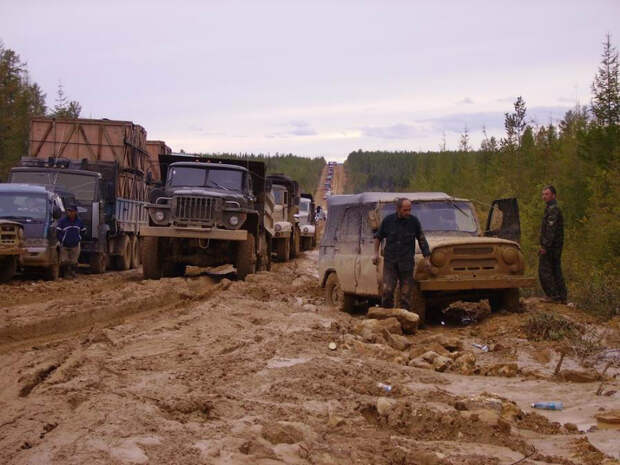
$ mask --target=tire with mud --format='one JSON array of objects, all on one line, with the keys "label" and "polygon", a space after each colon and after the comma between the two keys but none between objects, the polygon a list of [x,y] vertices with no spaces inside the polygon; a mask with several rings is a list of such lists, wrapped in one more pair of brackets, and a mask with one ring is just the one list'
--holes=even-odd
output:
[{"label": "tire with mud", "polygon": [[92,274],[101,274],[106,271],[107,263],[107,257],[105,253],[92,253],[89,258],[89,262],[90,270]]},{"label": "tire with mud", "polygon": [[130,267],[133,269],[138,268],[141,264],[141,252],[140,239],[136,236],[131,236],[131,248],[132,252],[131,259],[131,263]]},{"label": "tire with mud", "polygon": [[291,242],[290,255],[290,259],[293,259],[299,256],[301,247],[300,244],[300,233],[297,228],[293,228]]},{"label": "tire with mud", "polygon": [[271,254],[270,250],[269,243],[266,233],[263,232],[259,237],[259,255],[257,259],[257,271],[269,271],[271,268]]},{"label": "tire with mud", "polygon": [[58,251],[55,249],[50,252],[50,264],[45,270],[43,274],[43,279],[47,281],[53,281],[57,280],[60,274],[60,259]]},{"label": "tire with mud", "polygon": [[129,270],[131,266],[132,256],[133,251],[132,248],[132,241],[129,236],[125,235],[120,238],[119,237],[121,254],[114,257],[114,261],[115,269],[123,271]]},{"label": "tire with mud", "polygon": [[245,280],[247,275],[255,273],[257,261],[255,245],[255,239],[254,234],[248,233],[246,241],[243,241],[238,244],[235,265],[238,279]]},{"label": "tire with mud", "polygon": [[328,277],[325,286],[325,292],[327,304],[332,307],[336,308],[341,311],[350,312],[353,310],[355,303],[355,296],[343,292],[340,285],[338,278],[335,272],[332,272]]},{"label": "tire with mud", "polygon": [[164,264],[162,270],[162,276],[167,278],[178,277],[184,277],[186,269],[186,265],[181,263],[174,263],[168,262]]},{"label": "tire with mud", "polygon": [[161,278],[163,274],[163,265],[160,253],[160,242],[158,237],[144,237],[142,241],[142,251],[143,277],[146,279],[152,279],[157,280]]},{"label": "tire with mud", "polygon": [[0,259],[0,282],[6,282],[13,278],[17,271],[17,256],[7,256]]},{"label": "tire with mud", "polygon": [[291,243],[289,238],[282,239],[276,239],[276,253],[278,261],[285,262],[290,259]]},{"label": "tire with mud", "polygon": [[521,310],[519,299],[519,288],[512,288],[510,289],[504,289],[491,296],[489,299],[489,303],[492,311],[494,312],[499,310],[504,309],[510,312],[520,312]]}]

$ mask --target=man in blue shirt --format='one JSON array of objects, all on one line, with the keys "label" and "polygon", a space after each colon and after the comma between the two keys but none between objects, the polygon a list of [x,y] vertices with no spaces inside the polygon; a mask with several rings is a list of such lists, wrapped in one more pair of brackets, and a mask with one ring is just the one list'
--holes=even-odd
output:
[{"label": "man in blue shirt", "polygon": [[416,311],[411,308],[411,299],[414,283],[414,272],[415,240],[417,240],[425,260],[426,266],[429,267],[430,250],[424,235],[421,224],[418,218],[411,214],[411,202],[407,199],[401,198],[396,201],[396,212],[385,217],[375,235],[375,255],[373,262],[376,266],[379,261],[379,252],[381,240],[385,239],[383,274],[382,299],[381,305],[386,308],[394,307],[394,294],[397,282],[399,282],[401,307],[406,309]]},{"label": "man in blue shirt", "polygon": [[61,246],[60,263],[64,270],[64,276],[68,278],[74,278],[76,275],[76,270],[80,253],[80,244],[82,237],[86,232],[86,228],[77,215],[77,209],[74,205],[67,208],[67,214],[57,223],[57,237]]}]

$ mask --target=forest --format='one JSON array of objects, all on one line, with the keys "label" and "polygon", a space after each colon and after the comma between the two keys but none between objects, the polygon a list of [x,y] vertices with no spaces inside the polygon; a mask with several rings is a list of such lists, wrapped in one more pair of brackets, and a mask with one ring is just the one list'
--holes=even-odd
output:
[{"label": "forest", "polygon": [[601,62],[593,80],[591,106],[578,106],[567,112],[558,124],[536,125],[528,121],[526,102],[520,96],[514,103],[514,110],[505,114],[505,136],[499,140],[486,137],[478,150],[470,150],[466,133],[462,135],[459,150],[434,152],[375,152],[357,151],[350,153],[345,163],[349,192],[379,191],[443,191],[455,196],[473,199],[484,218],[491,200],[515,196],[519,200],[522,234],[522,246],[528,262],[528,274],[537,274],[537,255],[540,223],[544,208],[541,196],[542,187],[551,184],[556,187],[560,206],[564,214],[565,236],[563,259],[564,274],[569,288],[569,301],[586,304],[597,313],[609,316],[618,312],[620,272],[620,215],[618,209],[620,198],[620,92],[618,78],[618,52],[608,36],[604,42]]}]

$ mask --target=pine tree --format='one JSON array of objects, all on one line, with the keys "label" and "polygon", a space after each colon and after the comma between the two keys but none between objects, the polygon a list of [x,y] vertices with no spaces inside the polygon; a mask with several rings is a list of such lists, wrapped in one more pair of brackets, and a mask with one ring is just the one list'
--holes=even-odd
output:
[{"label": "pine tree", "polygon": [[459,146],[459,150],[464,152],[468,152],[472,149],[471,148],[469,137],[469,131],[467,125],[465,125],[464,130],[460,137]]},{"label": "pine tree", "polygon": [[59,82],[57,91],[56,102],[53,113],[50,116],[57,118],[68,119],[72,119],[79,118],[81,111],[81,105],[76,101],[69,101],[65,94],[63,84]]},{"label": "pine tree", "polygon": [[526,106],[525,102],[521,96],[519,96],[514,103],[514,113],[505,113],[505,122],[506,138],[502,140],[502,145],[508,149],[514,149],[520,147],[521,141],[521,137],[527,125],[526,116]]},{"label": "pine tree", "polygon": [[607,127],[612,126],[618,126],[620,123],[620,99],[619,72],[618,51],[611,43],[611,36],[607,34],[603,47],[602,60],[592,85],[592,91],[593,95],[591,108],[596,121],[599,125]]}]

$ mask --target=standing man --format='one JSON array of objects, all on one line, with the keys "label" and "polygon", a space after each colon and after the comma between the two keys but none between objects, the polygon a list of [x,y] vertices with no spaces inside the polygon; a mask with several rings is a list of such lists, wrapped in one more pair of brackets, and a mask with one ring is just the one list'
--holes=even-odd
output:
[{"label": "standing man", "polygon": [[561,268],[561,257],[564,233],[563,228],[563,219],[561,211],[557,203],[556,196],[556,189],[551,185],[544,187],[542,193],[542,198],[546,205],[541,226],[539,257],[539,277],[541,285],[547,297],[546,301],[551,302],[551,301],[565,304],[567,300],[567,292]]},{"label": "standing man", "polygon": [[[396,213],[385,216],[375,235],[375,256],[372,261],[377,266],[379,262],[379,252],[381,241],[386,238],[384,257],[382,295],[382,306],[388,308],[394,307],[394,295],[397,281],[399,282],[401,306],[411,311],[411,296],[414,284],[414,270],[415,242],[416,238],[425,259],[426,268],[430,267],[429,259],[430,251],[419,220],[416,216],[411,215],[411,201],[400,197],[396,202]],[[419,316],[424,319],[424,314]]]},{"label": "standing man", "polygon": [[57,237],[61,244],[60,263],[64,270],[64,276],[68,278],[75,278],[76,274],[76,270],[80,253],[80,243],[82,238],[82,234],[86,233],[86,228],[77,215],[77,208],[73,205],[68,207],[66,216],[61,219],[57,226]]}]

